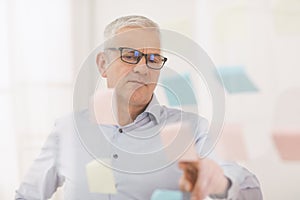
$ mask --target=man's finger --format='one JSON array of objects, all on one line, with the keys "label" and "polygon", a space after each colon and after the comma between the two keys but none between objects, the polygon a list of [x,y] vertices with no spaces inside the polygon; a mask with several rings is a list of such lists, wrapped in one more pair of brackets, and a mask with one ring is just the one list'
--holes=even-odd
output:
[{"label": "man's finger", "polygon": [[181,177],[179,181],[179,186],[180,190],[184,191],[185,192],[191,192],[193,187],[192,188],[192,184],[186,179],[187,178]]},{"label": "man's finger", "polygon": [[198,175],[198,162],[179,162],[179,168],[183,170],[183,175],[180,180],[180,188],[184,191],[192,191],[196,183]]}]

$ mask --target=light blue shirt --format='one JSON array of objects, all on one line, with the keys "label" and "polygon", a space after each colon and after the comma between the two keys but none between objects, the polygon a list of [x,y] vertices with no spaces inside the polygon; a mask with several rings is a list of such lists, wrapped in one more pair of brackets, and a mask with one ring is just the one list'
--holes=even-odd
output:
[{"label": "light blue shirt", "polygon": [[[31,167],[16,193],[16,199],[37,200],[49,199],[59,186],[64,185],[64,199],[69,200],[98,200],[102,199],[107,200],[127,200],[132,199],[145,200],[150,198],[155,189],[179,190],[178,182],[182,172],[177,166],[176,158],[179,154],[170,158],[161,147],[162,143],[160,137],[160,131],[166,124],[170,124],[182,121],[188,121],[195,133],[194,138],[196,150],[201,156],[201,149],[207,135],[208,124],[207,120],[197,115],[159,105],[157,100],[154,95],[146,109],[131,123],[122,127],[115,125],[97,125],[90,123],[89,111],[85,111],[69,116],[57,120],[53,131],[48,138],[42,149],[40,154]],[[259,183],[255,176],[245,169],[234,163],[230,163],[217,161],[223,169],[225,174],[230,180],[232,184],[228,191],[226,199],[262,199],[262,196]],[[117,193],[115,194],[107,194],[93,193],[89,191],[88,182],[86,172],[86,165],[97,158],[109,158],[112,167],[117,169],[113,171]],[[177,152],[181,152],[180,147]]]}]

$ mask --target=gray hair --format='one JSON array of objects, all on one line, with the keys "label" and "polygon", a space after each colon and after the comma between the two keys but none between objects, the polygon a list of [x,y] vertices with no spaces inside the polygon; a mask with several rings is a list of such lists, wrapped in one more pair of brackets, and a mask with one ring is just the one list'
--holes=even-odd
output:
[{"label": "gray hair", "polygon": [[118,31],[119,30],[126,27],[131,27],[150,28],[155,28],[159,33],[159,26],[153,21],[148,18],[143,16],[133,15],[128,15],[130,16],[126,16],[118,18],[106,26],[105,30],[104,31],[104,38],[107,39],[114,36]]}]

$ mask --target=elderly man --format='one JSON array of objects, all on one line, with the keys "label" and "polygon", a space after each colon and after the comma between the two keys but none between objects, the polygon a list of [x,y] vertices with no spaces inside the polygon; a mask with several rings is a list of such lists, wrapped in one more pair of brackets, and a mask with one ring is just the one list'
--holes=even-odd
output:
[{"label": "elderly man", "polygon": [[[199,159],[193,162],[179,162],[164,166],[159,170],[153,170],[145,169],[145,173],[131,173],[135,170],[130,167],[130,163],[139,164],[133,159],[122,162],[122,154],[112,153],[112,168],[118,168],[114,172],[114,187],[117,192],[105,193],[90,190],[86,173],[86,165],[91,162],[94,158],[82,144],[74,132],[78,131],[74,126],[74,121],[68,117],[58,120],[54,130],[47,140],[40,155],[33,164],[16,194],[16,199],[49,199],[57,188],[64,184],[65,194],[65,199],[123,199],[150,199],[151,195],[155,189],[183,190],[181,191],[191,192],[191,199],[203,199],[208,196],[218,199],[262,199],[259,183],[253,174],[249,173],[246,169],[234,164],[217,162],[211,158],[200,159],[200,150],[204,142],[207,131],[207,121],[199,116],[181,111],[160,106],[153,92],[156,86],[160,72],[168,58],[161,56],[159,27],[151,20],[142,16],[127,16],[116,19],[105,28],[105,36],[108,40],[105,44],[103,51],[97,54],[96,61],[101,76],[107,80],[107,86],[114,89],[117,122],[115,125],[105,125],[99,124],[101,131],[105,133],[111,144],[125,149],[125,151],[140,152],[156,149],[158,145],[153,138],[146,140],[136,140],[130,133],[134,132],[138,136],[147,130],[160,130],[155,128],[184,119],[188,120],[193,127],[198,127],[196,135],[195,146],[199,155]],[[86,112],[79,113],[80,119],[89,120]],[[86,128],[85,133],[89,132],[90,128]],[[101,145],[98,146],[101,152]]]}]

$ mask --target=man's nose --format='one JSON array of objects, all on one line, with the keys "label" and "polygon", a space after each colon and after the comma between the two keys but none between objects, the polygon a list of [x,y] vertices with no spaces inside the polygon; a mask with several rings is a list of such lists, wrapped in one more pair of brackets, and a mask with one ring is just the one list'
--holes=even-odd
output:
[{"label": "man's nose", "polygon": [[148,72],[148,68],[146,62],[146,56],[143,56],[139,62],[137,63],[133,69],[134,72],[142,74],[146,74]]}]

